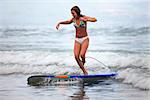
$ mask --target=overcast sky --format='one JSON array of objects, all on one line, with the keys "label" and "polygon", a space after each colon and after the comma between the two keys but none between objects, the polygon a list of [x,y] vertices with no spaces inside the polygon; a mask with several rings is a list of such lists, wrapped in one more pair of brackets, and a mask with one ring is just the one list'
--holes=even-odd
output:
[{"label": "overcast sky", "polygon": [[70,10],[72,6],[77,5],[81,8],[81,10],[84,15],[93,16],[97,18],[101,23],[106,24],[110,24],[114,23],[115,24],[126,24],[131,23],[140,24],[138,23],[144,24],[148,24],[150,21],[150,0],[0,0],[0,17],[1,25],[26,25],[30,24],[30,25],[34,24],[41,25],[53,25],[60,20],[65,20],[71,18]]}]

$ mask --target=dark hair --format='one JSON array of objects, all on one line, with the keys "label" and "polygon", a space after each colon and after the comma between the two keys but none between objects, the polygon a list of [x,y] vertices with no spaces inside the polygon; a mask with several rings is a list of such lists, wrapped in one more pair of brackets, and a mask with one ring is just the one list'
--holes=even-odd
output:
[{"label": "dark hair", "polygon": [[78,16],[83,17],[83,14],[82,16],[81,11],[79,7],[78,6],[74,6],[71,8],[71,12],[73,10],[76,12]]}]

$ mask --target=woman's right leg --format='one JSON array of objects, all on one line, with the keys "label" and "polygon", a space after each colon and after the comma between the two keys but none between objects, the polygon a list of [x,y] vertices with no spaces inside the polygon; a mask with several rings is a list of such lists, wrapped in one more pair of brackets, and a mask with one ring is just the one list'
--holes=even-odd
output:
[{"label": "woman's right leg", "polygon": [[85,55],[89,45],[89,38],[88,38],[84,40],[82,44],[80,52],[80,57],[82,58],[83,66],[85,63]]},{"label": "woman's right leg", "polygon": [[74,55],[77,62],[80,67],[85,75],[87,75],[88,74],[84,67],[83,63],[80,59],[80,56],[81,44],[76,41],[75,40],[74,49]]}]

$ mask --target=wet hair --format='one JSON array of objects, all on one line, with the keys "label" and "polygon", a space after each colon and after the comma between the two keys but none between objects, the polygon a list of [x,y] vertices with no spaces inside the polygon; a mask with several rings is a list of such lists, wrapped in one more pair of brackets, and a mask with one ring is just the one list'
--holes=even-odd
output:
[{"label": "wet hair", "polygon": [[83,14],[82,16],[81,11],[79,7],[78,6],[74,6],[71,8],[71,12],[73,9],[77,14],[79,17],[83,17]]}]

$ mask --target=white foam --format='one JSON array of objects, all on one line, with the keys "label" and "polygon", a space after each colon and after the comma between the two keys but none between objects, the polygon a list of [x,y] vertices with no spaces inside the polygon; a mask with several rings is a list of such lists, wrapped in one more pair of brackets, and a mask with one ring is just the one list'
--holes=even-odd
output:
[{"label": "white foam", "polygon": [[73,71],[73,70],[71,71],[70,66],[73,69],[76,64],[75,62],[73,65],[74,59],[73,60],[72,55],[66,55],[61,53],[57,53],[41,52],[24,52],[18,51],[20,52],[16,52],[10,51],[12,52],[0,52],[0,56],[1,56],[0,60],[1,64],[0,69],[0,74],[5,74],[18,73],[22,73],[26,74],[27,73],[51,73],[62,74],[66,72],[74,72]]},{"label": "white foam", "polygon": [[[71,66],[76,66],[77,64],[74,58],[74,56],[72,52],[50,52],[30,51],[0,51],[0,61],[1,63],[10,64],[10,63],[19,64],[37,65],[41,65],[56,64]],[[92,52],[88,52],[86,56],[89,57],[93,57],[98,60],[101,61],[103,64],[100,63],[96,61],[95,60],[90,58],[86,58],[86,65],[84,66],[90,67],[94,67],[92,66],[98,67],[96,66],[104,67],[106,66],[102,65],[105,64],[107,66],[116,66],[120,67],[131,66],[143,66],[141,67],[150,69],[150,65],[149,60],[150,62],[150,57],[148,56],[130,55],[121,55],[123,56],[113,53],[106,53]]]},{"label": "white foam", "polygon": [[[82,74],[82,72],[75,60],[72,52],[53,52],[27,51],[26,52],[20,51],[0,51],[0,74],[11,74],[15,73],[30,74],[38,73],[45,74]],[[89,74],[93,74],[106,73],[112,71],[108,68],[114,68],[116,69],[114,70],[118,72],[118,76],[117,79],[123,79],[124,84],[125,83],[129,83],[133,84],[133,86],[144,89],[150,89],[150,73],[150,62],[149,64],[150,59],[149,55],[145,55],[131,54],[120,55],[115,53],[111,53],[103,52],[102,53],[98,52],[88,52],[86,56],[89,57],[93,57],[105,64],[107,67],[93,59],[87,58],[86,57],[86,61],[85,68],[88,70]]]},{"label": "white foam", "polygon": [[135,87],[137,87],[143,89],[150,89],[150,61],[149,63],[150,59],[150,56],[148,55],[142,55],[142,56],[138,54],[131,54],[133,55],[129,54],[123,55],[123,54],[121,55],[113,53],[102,53],[96,52],[98,53],[88,53],[88,56],[93,56],[95,57],[108,66],[113,67],[111,68],[115,68],[115,70],[116,70],[118,74],[117,79],[119,79],[123,80],[124,83],[129,83],[133,85]]},{"label": "white foam", "polygon": [[[4,52],[0,52],[0,56],[2,56],[0,59],[1,64],[0,69],[0,74],[4,74],[19,73],[25,73],[23,74],[30,73],[52,73],[61,74],[67,72],[76,73],[82,73],[81,69],[79,67],[76,62],[72,53],[63,53],[41,52],[37,51],[39,52],[34,51],[30,52],[28,51],[24,52],[20,51],[2,51]],[[87,60],[87,65],[86,63],[85,67],[89,72],[90,73],[97,73],[106,71],[106,69],[98,63],[93,61],[91,62]],[[52,69],[54,70],[51,70]]]},{"label": "white foam", "polygon": [[139,72],[138,73],[136,69],[128,68],[124,70],[118,72],[118,76],[117,79],[123,79],[124,84],[125,83],[129,83],[133,85],[135,87],[137,87],[143,89],[150,89],[150,75],[147,74],[150,72],[145,73]]},{"label": "white foam", "polygon": [[0,52],[1,58],[0,57],[0,62],[3,62],[7,64],[8,63],[24,64],[35,65],[39,65],[37,64],[43,65],[48,64],[52,62],[55,63],[55,62],[59,62],[59,57],[55,55],[58,55],[56,54],[49,53],[39,52],[21,52],[23,51],[16,52],[12,52],[14,51],[9,52],[5,51],[7,52]]}]

